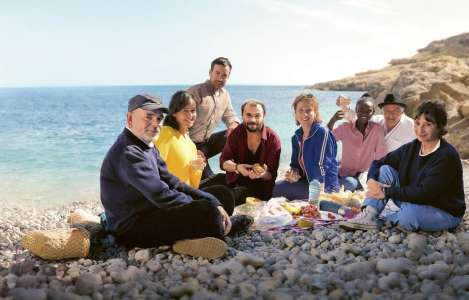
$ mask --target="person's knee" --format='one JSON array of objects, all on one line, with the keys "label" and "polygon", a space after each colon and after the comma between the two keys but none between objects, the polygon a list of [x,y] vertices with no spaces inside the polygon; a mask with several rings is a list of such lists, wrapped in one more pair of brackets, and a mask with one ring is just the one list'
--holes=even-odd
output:
[{"label": "person's knee", "polygon": [[395,169],[388,165],[384,165],[379,168],[379,182],[386,184],[392,184],[394,180],[394,174],[396,173]]}]

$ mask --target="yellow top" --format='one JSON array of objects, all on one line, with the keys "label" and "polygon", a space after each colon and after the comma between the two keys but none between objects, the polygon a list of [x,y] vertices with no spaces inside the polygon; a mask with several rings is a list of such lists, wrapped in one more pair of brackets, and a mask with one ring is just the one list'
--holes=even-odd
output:
[{"label": "yellow top", "polygon": [[177,177],[182,181],[195,188],[198,188],[201,179],[202,171],[200,170],[196,170],[190,166],[190,161],[191,161],[197,158],[197,150],[196,146],[189,136],[181,134],[179,131],[169,126],[163,126],[159,135],[154,141],[155,146],[159,151],[161,157],[167,165],[169,172]]}]

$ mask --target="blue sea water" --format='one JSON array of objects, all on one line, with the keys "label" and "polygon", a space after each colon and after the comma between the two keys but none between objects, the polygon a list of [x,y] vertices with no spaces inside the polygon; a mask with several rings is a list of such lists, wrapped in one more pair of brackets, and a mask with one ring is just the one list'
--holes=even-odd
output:
[{"label": "blue sea water", "polygon": [[[105,154],[125,125],[125,116],[127,105],[127,100],[135,94],[144,93],[160,95],[166,105],[175,91],[187,88],[187,85],[171,86],[119,86],[73,87],[13,88],[0,88],[0,202],[3,206],[18,203],[28,203],[40,205],[59,205],[74,201],[84,201],[99,199],[99,170]],[[265,101],[267,108],[265,123],[276,131],[281,138],[282,144],[281,164],[288,164],[291,152],[290,138],[296,127],[294,122],[291,104],[295,96],[304,91],[304,86],[250,86],[232,85],[227,87],[230,92],[235,110],[240,115],[240,106],[244,99],[253,97]],[[320,104],[320,111],[326,123],[337,109],[335,101],[339,93],[316,91]],[[361,92],[348,92],[355,102]],[[211,166],[217,166],[217,158],[211,160]]]}]

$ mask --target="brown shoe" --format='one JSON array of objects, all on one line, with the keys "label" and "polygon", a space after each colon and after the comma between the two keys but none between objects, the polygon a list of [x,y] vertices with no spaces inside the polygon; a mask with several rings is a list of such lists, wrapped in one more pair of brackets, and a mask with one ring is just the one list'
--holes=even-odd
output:
[{"label": "brown shoe", "polygon": [[211,237],[205,237],[207,238],[190,239],[177,241],[172,247],[174,252],[178,253],[192,256],[197,257],[201,257],[211,259],[222,257],[225,253],[227,249],[227,246],[225,242],[219,239]]}]

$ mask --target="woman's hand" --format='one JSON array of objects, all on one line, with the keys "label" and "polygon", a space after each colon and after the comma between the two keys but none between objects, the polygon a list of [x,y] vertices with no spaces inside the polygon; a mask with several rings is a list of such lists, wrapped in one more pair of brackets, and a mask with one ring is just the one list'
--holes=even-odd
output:
[{"label": "woman's hand", "polygon": [[204,153],[200,150],[197,150],[197,158],[199,158],[199,157],[203,159],[206,164],[207,162],[207,160]]},{"label": "woman's hand", "polygon": [[206,164],[204,158],[198,155],[197,154],[197,158],[191,161],[190,162],[191,167],[195,170],[203,170],[205,168]]},{"label": "woman's hand", "polygon": [[287,170],[284,176],[284,178],[287,182],[292,183],[297,182],[301,177],[298,170],[294,168],[291,168]]}]

